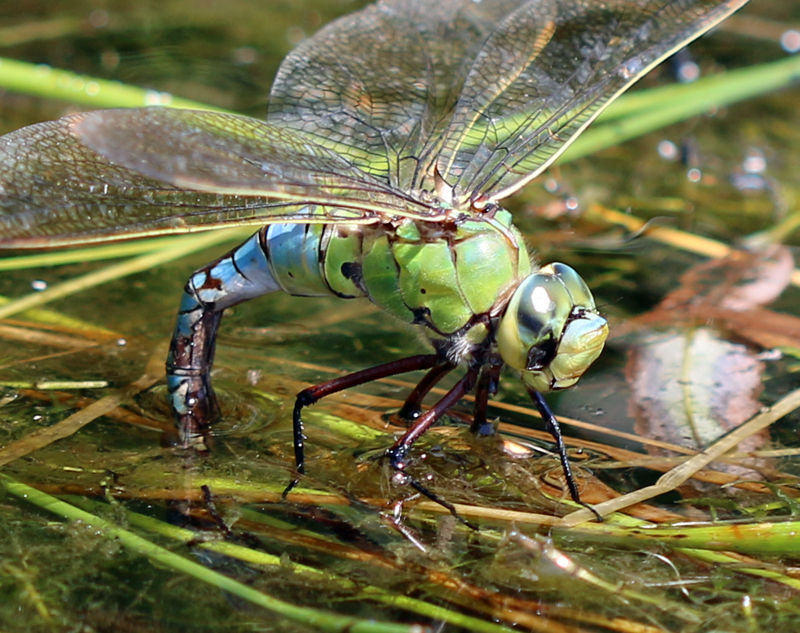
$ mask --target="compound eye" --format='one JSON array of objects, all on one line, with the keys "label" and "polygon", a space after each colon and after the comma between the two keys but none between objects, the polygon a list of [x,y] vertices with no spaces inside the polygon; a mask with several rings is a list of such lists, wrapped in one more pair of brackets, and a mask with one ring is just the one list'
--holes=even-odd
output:
[{"label": "compound eye", "polygon": [[572,302],[575,307],[581,307],[592,310],[596,308],[595,300],[589,288],[583,279],[573,268],[562,263],[553,263],[541,269],[540,273],[547,272],[552,272],[562,283],[571,297]]},{"label": "compound eye", "polygon": [[534,273],[524,280],[517,289],[501,321],[497,339],[499,351],[505,362],[515,369],[523,370],[544,367],[552,360],[557,351],[557,347],[573,307],[570,294],[560,279],[550,271]]},{"label": "compound eye", "polygon": [[572,309],[572,301],[569,293],[558,278],[544,274],[537,273],[528,278],[517,309],[517,316],[520,328],[524,328],[530,336],[539,339],[558,329],[557,323],[566,320]]},{"label": "compound eye", "polygon": [[530,371],[536,371],[544,369],[551,363],[556,356],[558,349],[558,339],[551,337],[532,347],[531,347],[528,353],[525,370]]},{"label": "compound eye", "polygon": [[572,300],[569,293],[558,278],[544,274],[537,274],[532,277],[530,292],[522,296],[517,312],[517,318],[521,342],[529,347],[525,369],[531,370],[540,369],[548,365],[555,356],[559,341],[566,325],[567,320],[572,310]]},{"label": "compound eye", "polygon": [[521,372],[525,384],[539,392],[565,388],[573,385],[600,354],[608,334],[608,323],[597,311],[594,299],[587,285],[571,267],[557,262],[544,267],[521,282],[512,297],[500,322],[496,339],[498,350],[504,362]]}]

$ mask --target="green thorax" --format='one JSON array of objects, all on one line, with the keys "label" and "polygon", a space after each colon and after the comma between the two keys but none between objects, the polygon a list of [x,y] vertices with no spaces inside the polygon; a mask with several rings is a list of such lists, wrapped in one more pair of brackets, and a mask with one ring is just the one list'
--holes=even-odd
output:
[{"label": "green thorax", "polygon": [[327,226],[324,235],[322,268],[328,287],[342,297],[366,296],[372,302],[405,322],[425,325],[434,333],[445,337],[460,331],[477,315],[498,316],[521,280],[531,273],[531,261],[521,234],[511,223],[511,215],[500,209],[491,217],[483,217],[456,223],[428,223],[403,219],[396,223],[364,226]]}]

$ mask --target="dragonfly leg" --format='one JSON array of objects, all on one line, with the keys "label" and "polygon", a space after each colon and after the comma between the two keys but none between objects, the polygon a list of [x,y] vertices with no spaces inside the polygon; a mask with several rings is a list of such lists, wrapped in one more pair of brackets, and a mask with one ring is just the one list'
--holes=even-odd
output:
[{"label": "dragonfly leg", "polygon": [[396,414],[398,418],[409,423],[409,424],[419,417],[421,412],[421,404],[423,399],[438,382],[454,369],[458,365],[451,363],[445,363],[433,367],[423,378],[411,392],[400,409]]},{"label": "dragonfly leg", "polygon": [[482,436],[488,436],[494,434],[494,426],[487,419],[487,410],[489,398],[497,393],[500,373],[503,364],[497,364],[485,369],[482,373],[476,391],[473,419],[471,427],[471,431],[477,435]]},{"label": "dragonfly leg", "polygon": [[445,414],[447,410],[453,406],[475,386],[479,369],[471,368],[442,398],[416,420],[406,432],[387,452],[390,464],[395,470],[403,472],[405,466],[405,458],[413,443]]},{"label": "dragonfly leg", "polygon": [[[302,409],[314,404],[326,396],[366,383],[388,377],[412,371],[430,369],[442,361],[437,354],[427,354],[414,356],[377,366],[337,378],[303,390],[297,396],[293,412],[293,435],[296,471],[300,474],[305,474],[304,444],[305,440],[302,417]],[[299,480],[295,478],[284,491],[284,497],[295,487]]]},{"label": "dragonfly leg", "polygon": [[438,495],[429,490],[405,472],[405,457],[415,441],[444,415],[448,409],[455,405],[463,396],[470,392],[475,385],[479,372],[478,368],[471,368],[454,386],[447,394],[417,419],[412,426],[386,453],[392,468],[402,475],[403,482],[408,484],[423,495],[447,509],[456,519],[473,529],[478,529],[461,517],[454,506]]},{"label": "dragonfly leg", "polygon": [[528,392],[534,403],[545,421],[547,430],[553,437],[556,443],[557,448],[562,468],[570,495],[573,501],[589,510],[596,516],[597,520],[602,522],[602,516],[591,506],[581,500],[568,458],[559,423],[543,396],[539,392],[529,389]]},{"label": "dragonfly leg", "polygon": [[216,335],[224,309],[252,298],[281,289],[273,276],[264,246],[262,229],[233,251],[194,272],[185,286],[167,361],[167,380],[171,404],[175,414],[182,446],[207,447],[211,425],[220,414],[210,380],[210,372],[214,358]]}]

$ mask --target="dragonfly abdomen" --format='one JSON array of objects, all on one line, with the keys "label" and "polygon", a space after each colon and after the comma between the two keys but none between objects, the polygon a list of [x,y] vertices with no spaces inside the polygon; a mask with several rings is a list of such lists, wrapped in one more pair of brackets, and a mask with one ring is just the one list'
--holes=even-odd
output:
[{"label": "dragonfly abdomen", "polygon": [[258,296],[281,290],[293,295],[308,296],[328,295],[332,292],[325,283],[320,266],[320,245],[324,229],[322,225],[277,224],[264,227],[238,247],[192,274],[184,289],[167,362],[167,378],[171,401],[177,417],[184,445],[198,442],[207,436],[209,422],[217,417],[216,403],[209,381],[209,375],[213,361],[217,330],[225,309]]}]

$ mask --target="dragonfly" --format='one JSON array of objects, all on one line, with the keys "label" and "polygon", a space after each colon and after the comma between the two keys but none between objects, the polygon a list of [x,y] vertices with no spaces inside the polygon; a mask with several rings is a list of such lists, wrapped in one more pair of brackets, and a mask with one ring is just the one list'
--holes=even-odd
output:
[{"label": "dragonfly", "polygon": [[[539,265],[501,202],[549,167],[609,103],[660,62],[746,4],[747,0],[436,0],[383,0],[329,24],[290,52],[278,70],[265,120],[215,112],[160,108],[120,109],[81,113],[19,129],[0,138],[0,247],[11,249],[69,246],[242,225],[259,226],[246,242],[192,274],[184,288],[167,362],[167,384],[182,447],[207,448],[220,411],[210,380],[217,333],[225,308],[278,290],[293,295],[365,298],[401,321],[424,329],[433,351],[383,364],[311,387],[298,394],[292,416],[296,476],[287,492],[306,471],[302,410],[330,394],[381,378],[419,370],[427,371],[399,411],[408,428],[385,453],[398,479],[419,487],[405,469],[412,444],[465,395],[476,393],[472,431],[488,435],[487,407],[505,365],[517,373],[553,436],[571,498],[582,505],[559,425],[542,394],[573,386],[601,353],[609,330],[587,285],[574,269],[562,263]],[[463,373],[446,394],[423,412],[423,400],[442,379],[456,369]]]}]

